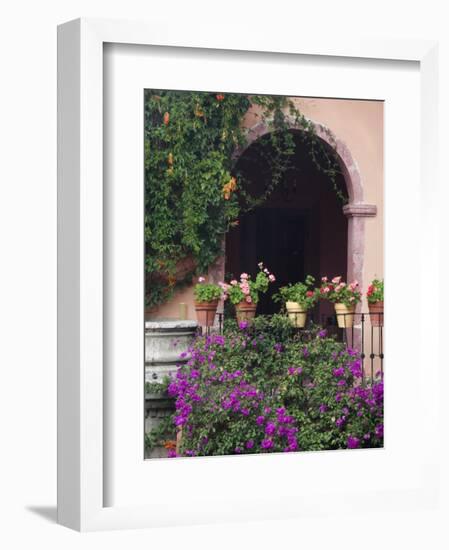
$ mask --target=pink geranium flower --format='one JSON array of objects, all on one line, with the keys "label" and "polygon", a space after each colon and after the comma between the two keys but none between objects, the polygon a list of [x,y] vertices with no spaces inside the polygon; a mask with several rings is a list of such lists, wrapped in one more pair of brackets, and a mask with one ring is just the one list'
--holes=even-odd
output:
[{"label": "pink geranium flower", "polygon": [[251,303],[252,301],[252,299],[250,295],[246,296],[246,301],[247,303]]},{"label": "pink geranium flower", "polygon": [[198,282],[201,283],[205,281],[205,278],[202,276],[201,275],[198,279]]},{"label": "pink geranium flower", "polygon": [[240,285],[240,287],[243,293],[247,295],[251,292],[250,291],[249,284],[246,282],[242,282]]}]

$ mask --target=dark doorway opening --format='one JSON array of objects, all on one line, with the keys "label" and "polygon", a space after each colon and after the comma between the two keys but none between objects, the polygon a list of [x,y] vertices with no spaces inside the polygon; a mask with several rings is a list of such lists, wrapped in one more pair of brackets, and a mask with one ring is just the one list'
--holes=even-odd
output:
[{"label": "dark doorway opening", "polygon": [[[329,178],[319,171],[305,149],[301,139],[296,135],[296,147],[291,169],[285,173],[282,181],[262,205],[240,216],[239,225],[227,233],[225,271],[229,277],[238,278],[243,271],[255,277],[260,261],[276,276],[276,281],[265,295],[260,296],[257,314],[270,314],[279,311],[280,305],[272,301],[272,296],[282,286],[304,280],[307,274],[313,275],[319,284],[320,277],[341,275],[345,280],[347,272],[347,220],[342,211],[342,204],[336,195]],[[251,183],[253,195],[262,194],[270,184],[270,173],[263,161],[266,156],[261,154],[262,143],[255,142],[242,154],[236,166]],[[333,309],[330,303],[322,302],[315,313],[319,316],[332,315]],[[343,190],[346,184],[341,174],[336,182]]]},{"label": "dark doorway opening", "polygon": [[258,314],[270,314],[278,311],[278,305],[271,300],[273,295],[281,287],[292,281],[303,280],[305,276],[304,251],[306,227],[306,213],[298,209],[284,208],[259,208],[242,216],[240,222],[240,245],[238,266],[241,271],[232,275],[238,277],[242,271],[255,275],[254,268],[261,260],[269,270],[274,272],[276,279],[265,295],[261,295],[258,310]]}]

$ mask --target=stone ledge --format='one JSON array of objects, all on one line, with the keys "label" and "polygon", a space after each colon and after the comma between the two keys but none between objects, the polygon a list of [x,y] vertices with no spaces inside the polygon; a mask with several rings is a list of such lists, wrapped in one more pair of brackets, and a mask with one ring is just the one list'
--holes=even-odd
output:
[{"label": "stone ledge", "polygon": [[377,214],[377,206],[368,204],[360,203],[352,203],[346,204],[343,208],[343,212],[346,216],[351,217],[375,217]]},{"label": "stone ledge", "polygon": [[145,411],[154,410],[175,410],[175,399],[171,397],[170,398],[166,392],[158,393],[145,393]]},{"label": "stone ledge", "polygon": [[164,318],[153,318],[145,321],[145,327],[146,331],[162,331],[185,330],[189,330],[193,331],[197,329],[198,325],[197,321],[193,320],[184,320]]}]

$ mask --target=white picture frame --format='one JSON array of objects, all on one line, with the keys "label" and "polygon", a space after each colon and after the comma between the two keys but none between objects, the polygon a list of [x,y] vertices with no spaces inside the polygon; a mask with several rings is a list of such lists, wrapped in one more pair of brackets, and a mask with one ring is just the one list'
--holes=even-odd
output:
[{"label": "white picture frame", "polygon": [[[254,502],[237,498],[232,502],[215,494],[207,501],[207,487],[203,488],[203,498],[183,513],[166,505],[152,506],[140,503],[106,507],[104,439],[104,413],[107,396],[103,378],[104,269],[103,134],[103,65],[105,44],[121,44],[159,46],[175,53],[175,48],[200,48],[225,51],[232,58],[232,51],[264,52],[275,65],[281,55],[331,56],[329,62],[334,58],[372,60],[378,59],[414,62],[418,64],[421,108],[419,124],[412,127],[420,142],[420,185],[422,213],[421,241],[427,243],[420,251],[420,291],[422,297],[423,281],[438,271],[438,221],[433,214],[437,205],[438,185],[435,156],[437,148],[437,117],[436,82],[438,71],[437,44],[430,41],[346,40],[334,37],[260,37],[254,32],[232,38],[210,26],[203,36],[192,38],[187,30],[178,26],[168,30],[149,23],[82,19],[61,25],[58,30],[58,517],[59,523],[78,530],[148,527],[175,524],[278,517],[278,510],[291,517],[330,512],[338,501],[340,508],[349,511],[363,505],[372,510],[383,503],[392,507],[406,504],[415,508],[436,501],[438,478],[430,473],[438,462],[437,449],[431,443],[431,432],[425,439],[427,451],[413,461],[412,477],[421,467],[426,473],[404,487],[356,494],[336,488],[332,495],[326,495],[327,505],[323,506],[321,494],[307,493],[307,500],[302,499],[295,488],[284,502],[287,511],[280,506],[273,487],[264,501]],[[438,329],[421,322],[418,329],[422,340],[429,350],[430,359],[426,367],[426,383],[430,392],[418,396],[420,405],[426,409],[426,421],[436,423],[438,411],[433,394],[437,392],[438,360]],[[438,287],[436,283],[430,291],[433,295],[419,301],[419,311],[424,319],[434,315],[432,308],[437,301]],[[187,466],[185,460],[175,461],[190,469],[192,476],[201,476],[205,466],[195,459]],[[292,472],[297,465],[297,454],[285,458],[282,467]],[[253,468],[256,457],[236,457],[244,470]],[[219,464],[227,473],[233,468],[228,457]],[[333,454],[328,460],[342,464],[342,454]],[[421,381],[418,374],[410,387],[416,391]],[[270,455],[270,467],[275,468],[278,457]],[[155,499],[160,498],[160,488],[154,486]]]}]

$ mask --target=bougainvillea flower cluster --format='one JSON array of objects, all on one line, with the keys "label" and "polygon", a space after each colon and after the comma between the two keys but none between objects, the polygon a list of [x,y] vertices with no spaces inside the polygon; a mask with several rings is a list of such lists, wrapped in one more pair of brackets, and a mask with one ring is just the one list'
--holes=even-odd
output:
[{"label": "bougainvillea flower cluster", "polygon": [[358,352],[323,334],[318,329],[306,337],[299,337],[283,315],[267,317],[260,316],[251,323],[230,324],[223,335],[213,335],[197,338],[184,357],[187,361],[167,384],[167,392],[175,401],[176,410],[171,420],[172,431],[181,431],[180,445],[176,451],[170,446],[169,456],[196,456],[303,451],[333,449],[379,447],[383,445],[383,380],[380,374],[369,385],[362,384],[362,364]]}]

